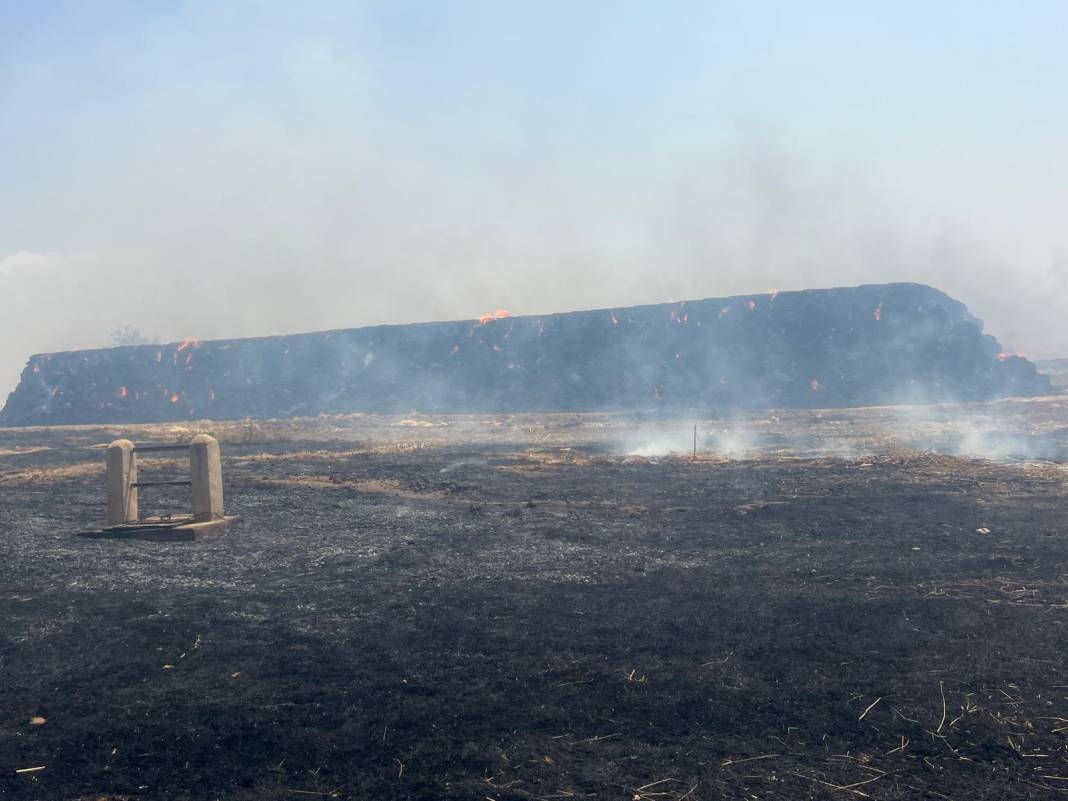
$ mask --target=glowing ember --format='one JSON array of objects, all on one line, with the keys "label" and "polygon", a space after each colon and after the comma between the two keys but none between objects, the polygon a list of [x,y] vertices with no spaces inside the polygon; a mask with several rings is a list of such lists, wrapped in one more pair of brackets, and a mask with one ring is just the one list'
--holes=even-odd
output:
[{"label": "glowing ember", "polygon": [[1000,362],[1005,362],[1011,356],[1005,352],[997,353],[996,359]]},{"label": "glowing ember", "polygon": [[778,294],[778,290],[774,289],[769,292],[770,300],[774,301],[776,298]]},{"label": "glowing ember", "polygon": [[483,315],[477,320],[480,325],[496,320],[504,319],[512,316],[507,310],[499,310]]},{"label": "glowing ember", "polygon": [[821,382],[817,379],[813,378],[810,382],[810,386],[813,392],[817,392],[821,391],[822,387]]},{"label": "glowing ember", "polygon": [[746,302],[746,304],[747,308],[751,311],[755,311],[756,305],[755,301],[751,300],[750,300]]},{"label": "glowing ember", "polygon": [[119,390],[118,396],[121,398],[125,398],[128,394],[128,390],[125,386],[121,386]]},{"label": "glowing ember", "polygon": [[882,316],[882,304],[880,303],[874,311],[873,316],[876,321],[880,321]]},{"label": "glowing ember", "polygon": [[39,373],[40,371],[40,366],[35,364],[32,369],[34,373]]},{"label": "glowing ember", "polygon": [[197,349],[200,345],[199,340],[194,337],[188,337],[180,343],[176,352],[180,353],[188,348]]},{"label": "glowing ember", "polygon": [[176,392],[171,395],[170,400],[171,404],[177,404],[179,400],[179,394]]}]

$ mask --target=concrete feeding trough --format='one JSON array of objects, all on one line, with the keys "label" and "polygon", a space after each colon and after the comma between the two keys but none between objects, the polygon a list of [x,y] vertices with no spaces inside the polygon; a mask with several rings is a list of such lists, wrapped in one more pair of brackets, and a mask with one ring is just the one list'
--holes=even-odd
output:
[{"label": "concrete feeding trough", "polygon": [[[107,503],[106,525],[101,529],[79,533],[85,537],[147,540],[152,541],[186,541],[199,539],[238,519],[224,514],[220,450],[218,440],[202,433],[187,444],[153,444],[137,445],[126,439],[116,440],[108,446],[106,459]],[[190,486],[192,498],[192,514],[139,517],[139,489],[154,486]],[[182,480],[138,481],[137,453],[188,452],[191,478]]]}]

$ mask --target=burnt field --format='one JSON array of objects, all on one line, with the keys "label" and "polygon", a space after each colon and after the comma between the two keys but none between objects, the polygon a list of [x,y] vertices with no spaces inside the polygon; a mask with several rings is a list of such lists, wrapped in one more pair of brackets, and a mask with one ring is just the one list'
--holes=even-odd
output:
[{"label": "burnt field", "polygon": [[[743,420],[700,421],[694,461],[692,421],[647,423],[599,415],[432,417],[349,416],[251,423],[0,429],[0,797],[15,799],[614,799],[1049,799],[1068,794],[1068,683],[1064,653],[1068,605],[1068,400],[1047,399],[961,407],[774,412]],[[185,441],[202,430],[222,441],[228,510],[244,520],[215,539],[174,544],[82,540],[72,535],[103,520],[103,445],[121,434],[142,442]],[[184,505],[181,496],[144,493],[143,511]],[[142,470],[162,477],[181,470],[147,459]]]}]

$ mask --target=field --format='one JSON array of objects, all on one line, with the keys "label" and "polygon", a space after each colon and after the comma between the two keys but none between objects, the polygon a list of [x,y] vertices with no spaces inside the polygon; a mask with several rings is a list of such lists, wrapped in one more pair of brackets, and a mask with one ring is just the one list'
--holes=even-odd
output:
[{"label": "field", "polygon": [[[695,459],[693,421],[637,420],[614,416],[410,417],[343,416],[273,422],[0,430],[0,799],[429,799],[681,801],[685,799],[1047,799],[1068,796],[1068,399],[1053,398],[985,405],[767,413],[748,418],[699,421]],[[122,434],[138,441],[182,442],[202,430],[222,441],[228,510],[243,521],[212,540],[173,544],[80,539],[73,534],[103,522],[103,445]],[[145,493],[141,509],[183,508],[181,496]],[[143,473],[161,477],[182,471],[164,460],[145,460]]]}]

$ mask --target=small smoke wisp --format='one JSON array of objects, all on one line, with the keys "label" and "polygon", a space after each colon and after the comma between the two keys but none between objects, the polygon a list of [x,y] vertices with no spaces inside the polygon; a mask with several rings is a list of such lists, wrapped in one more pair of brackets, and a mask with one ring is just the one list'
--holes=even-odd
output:
[{"label": "small smoke wisp", "polygon": [[952,438],[950,450],[956,455],[998,461],[1018,459],[1028,460],[1055,459],[1062,456],[1056,442],[1047,437],[1016,431],[1008,431],[998,428],[991,424],[961,422],[956,425],[957,430]]},{"label": "small smoke wisp", "polygon": [[680,425],[670,430],[666,427],[644,428],[628,439],[622,447],[627,456],[646,458],[658,458],[690,455],[694,453],[737,459],[742,458],[753,458],[759,454],[758,440],[752,432],[741,426],[724,427],[720,424],[709,429],[699,426],[695,434],[693,427],[687,429]]}]

